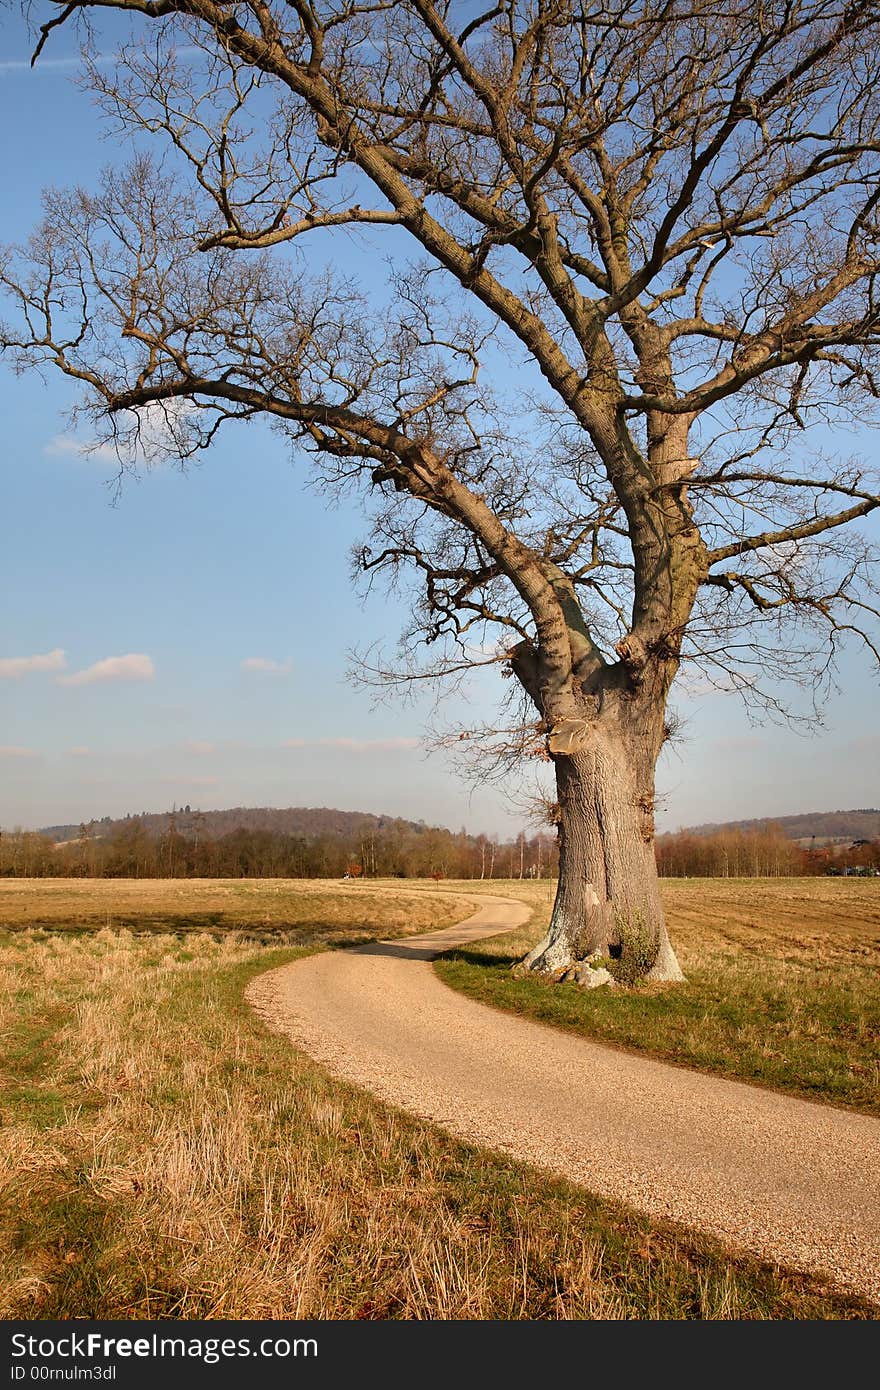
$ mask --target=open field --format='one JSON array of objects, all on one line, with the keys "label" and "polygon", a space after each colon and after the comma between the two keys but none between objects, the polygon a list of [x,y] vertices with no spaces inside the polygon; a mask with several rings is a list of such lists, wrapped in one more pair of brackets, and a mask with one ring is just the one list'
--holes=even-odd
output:
[{"label": "open field", "polygon": [[[551,906],[546,884],[527,885],[535,914],[527,928],[457,952],[435,964],[443,980],[475,998],[595,1038],[687,1065],[880,1115],[880,881],[868,879],[808,878],[800,879],[671,879],[662,881],[670,932],[688,981],[683,986],[583,992],[575,986],[511,977],[510,968],[545,931]],[[507,889],[519,896],[518,883]]]},{"label": "open field", "polygon": [[[242,1002],[248,979],[299,954],[242,940],[233,933],[133,934],[127,930],[47,931],[32,928],[0,934],[0,1017],[4,1058],[0,1160],[0,1317],[6,1318],[739,1318],[874,1318],[878,1311],[800,1276],[731,1255],[716,1245],[466,1145],[384,1107],[328,1075],[264,1028]],[[358,932],[358,900],[351,897],[348,920],[336,928]]]},{"label": "open field", "polygon": [[419,885],[414,893],[395,880],[396,894],[390,894],[386,885],[363,881],[264,879],[242,880],[1,878],[0,883],[0,929],[14,930],[29,927],[65,930],[129,929],[138,932],[236,932],[267,943],[318,944],[351,944],[380,935],[408,934],[456,922],[462,915],[461,899],[437,892],[435,883]]}]

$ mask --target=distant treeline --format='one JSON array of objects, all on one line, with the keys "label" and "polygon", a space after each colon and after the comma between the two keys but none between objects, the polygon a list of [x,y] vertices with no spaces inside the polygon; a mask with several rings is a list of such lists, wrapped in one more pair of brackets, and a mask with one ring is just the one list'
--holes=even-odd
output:
[{"label": "distant treeline", "polygon": [[0,835],[0,875],[21,877],[66,876],[144,878],[249,878],[272,877],[315,878],[351,877],[544,878],[557,874],[555,835],[521,835],[509,842],[403,821],[362,817],[357,830],[298,834],[241,826],[221,834],[208,834],[197,813],[163,816],[164,825],[156,834],[137,816],[120,821],[83,823],[77,836],[60,844],[44,833],[17,831]]},{"label": "distant treeline", "polygon": [[[250,823],[227,828],[232,813],[193,812],[187,807],[178,812],[50,828],[50,832],[13,831],[0,834],[0,877],[241,878],[427,877],[472,879],[556,877],[558,863],[555,833],[546,832],[505,841],[397,819],[321,810],[309,822],[307,810],[285,811],[283,825],[315,826],[312,833],[265,827],[270,812],[249,813]],[[778,824],[758,823],[754,829],[725,828],[710,834],[697,829],[662,835],[656,841],[657,868],[663,877],[775,877],[820,874],[858,868],[880,868],[880,840],[864,840],[849,846],[802,848]],[[62,831],[71,838],[54,840],[52,832]]]},{"label": "distant treeline", "polygon": [[772,877],[823,874],[848,868],[880,868],[880,840],[863,841],[847,846],[804,848],[788,837],[779,824],[765,824],[753,829],[726,829],[710,834],[697,830],[686,830],[658,837],[655,848],[659,874],[664,877]]}]

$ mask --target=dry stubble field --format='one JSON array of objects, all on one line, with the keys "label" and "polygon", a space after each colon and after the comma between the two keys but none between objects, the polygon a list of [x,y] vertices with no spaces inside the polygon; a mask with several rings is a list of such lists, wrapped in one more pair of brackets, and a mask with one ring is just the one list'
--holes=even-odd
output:
[{"label": "dry stubble field", "polygon": [[43,928],[68,931],[117,930],[184,933],[234,931],[249,938],[276,944],[290,940],[294,944],[351,944],[383,934],[408,934],[455,922],[462,916],[460,901],[434,891],[435,884],[417,886],[416,892],[390,894],[387,886],[364,881],[260,879],[256,880],[166,879],[11,879],[0,879],[0,929]]},{"label": "dry stubble field", "polygon": [[[877,1310],[810,1280],[750,1259],[442,1135],[339,1083],[260,1025],[241,1002],[251,976],[308,950],[444,924],[463,912],[433,884],[14,881],[0,882],[0,1029],[3,1039],[0,1145],[0,1317],[63,1318],[843,1318],[876,1316]],[[779,961],[820,958],[829,974],[850,954],[859,969],[870,948],[869,904],[838,883],[852,909],[845,930],[828,921],[828,904],[811,912],[814,886],[754,885],[723,885],[732,898],[726,910],[717,885],[670,884],[670,912],[683,957],[698,972],[717,957],[766,960],[768,932],[779,946]],[[492,890],[524,897],[535,909],[532,936],[550,908],[547,883],[456,884],[470,897]],[[512,982],[491,951],[460,969]],[[772,929],[762,906],[767,886],[774,902]]]}]

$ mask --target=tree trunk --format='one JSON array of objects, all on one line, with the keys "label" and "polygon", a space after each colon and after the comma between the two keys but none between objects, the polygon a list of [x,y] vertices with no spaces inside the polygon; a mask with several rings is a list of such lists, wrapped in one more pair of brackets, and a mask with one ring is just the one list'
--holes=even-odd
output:
[{"label": "tree trunk", "polygon": [[594,723],[587,745],[570,756],[555,757],[559,810],[559,882],[548,933],[522,963],[531,970],[553,974],[596,952],[613,960],[615,974],[627,983],[642,978],[660,981],[676,981],[684,979],[667,934],[654,855],[653,834],[653,760],[636,741],[636,749],[615,730],[612,734]]}]

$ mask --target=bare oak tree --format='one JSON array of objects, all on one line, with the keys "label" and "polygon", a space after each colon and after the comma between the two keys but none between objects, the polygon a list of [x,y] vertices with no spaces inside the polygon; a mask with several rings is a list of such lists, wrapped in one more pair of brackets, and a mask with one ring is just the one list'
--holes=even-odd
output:
[{"label": "bare oak tree", "polygon": [[[467,666],[492,633],[532,712],[519,729],[555,765],[561,861],[553,923],[527,964],[552,973],[597,950],[620,956],[632,975],[681,978],[663,920],[653,853],[654,780],[671,684],[685,660],[758,699],[759,680],[806,672],[820,684],[846,634],[860,634],[878,657],[870,625],[878,613],[869,539],[852,526],[880,505],[876,476],[837,450],[830,428],[866,420],[878,395],[880,227],[880,10],[874,0],[506,0],[487,6],[407,0],[62,0],[40,31],[37,56],[58,26],[82,25],[93,48],[89,79],[112,119],[158,153],[105,176],[98,191],[48,194],[45,221],[28,246],[5,257],[3,281],[16,307],[1,340],[19,368],[53,367],[82,383],[94,417],[125,443],[160,425],[160,444],[184,457],[208,445],[225,422],[263,415],[316,456],[328,481],[363,489],[375,500],[374,533],[358,558],[365,574],[412,572],[419,582],[409,640],[440,643],[436,672]],[[131,16],[132,40],[108,66],[89,22],[107,7]],[[348,279],[333,269],[343,235],[370,249],[373,273]]]}]

